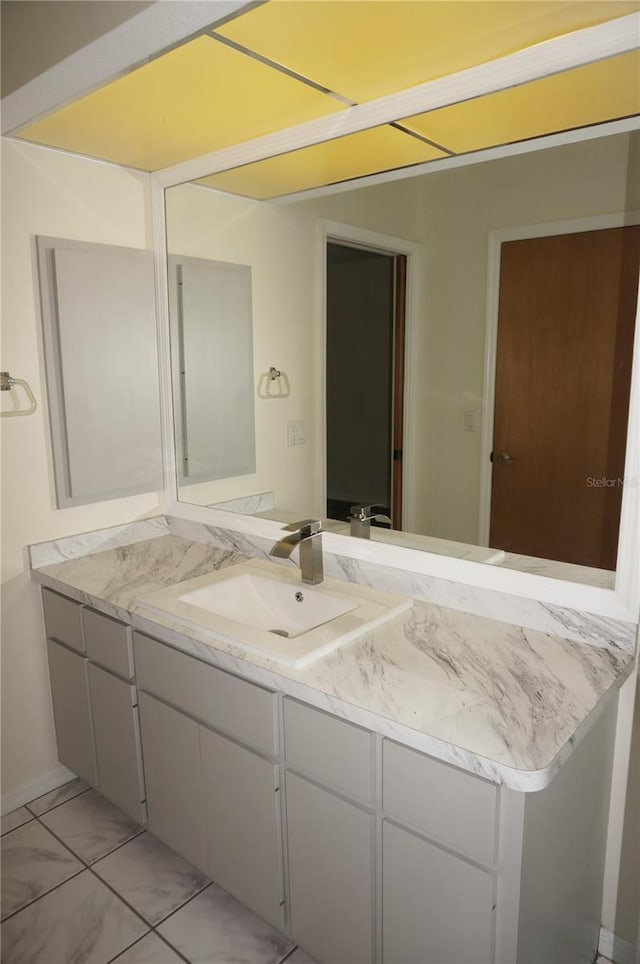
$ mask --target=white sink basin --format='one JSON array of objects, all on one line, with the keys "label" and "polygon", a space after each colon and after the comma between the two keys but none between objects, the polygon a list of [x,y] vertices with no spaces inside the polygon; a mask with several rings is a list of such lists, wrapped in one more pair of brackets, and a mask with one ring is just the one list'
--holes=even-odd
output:
[{"label": "white sink basin", "polygon": [[307,586],[299,586],[250,572],[245,572],[236,576],[189,591],[177,597],[181,601],[234,620],[240,619],[243,623],[285,637],[294,638],[305,632],[357,608],[357,601],[348,601]]},{"label": "white sink basin", "polygon": [[196,628],[213,639],[228,643],[294,668],[302,668],[339,647],[373,629],[411,606],[411,599],[343,581],[327,579],[315,587],[303,585],[297,570],[257,559],[198,577],[141,597],[137,601],[137,610],[142,616],[147,611],[167,617],[174,628],[181,624]]}]

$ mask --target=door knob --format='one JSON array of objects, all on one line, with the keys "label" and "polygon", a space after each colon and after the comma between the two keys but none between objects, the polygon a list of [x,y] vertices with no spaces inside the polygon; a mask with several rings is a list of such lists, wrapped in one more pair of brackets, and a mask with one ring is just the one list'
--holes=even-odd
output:
[{"label": "door knob", "polygon": [[506,452],[502,452],[497,455],[492,455],[492,462],[499,464],[510,464],[517,461]]}]

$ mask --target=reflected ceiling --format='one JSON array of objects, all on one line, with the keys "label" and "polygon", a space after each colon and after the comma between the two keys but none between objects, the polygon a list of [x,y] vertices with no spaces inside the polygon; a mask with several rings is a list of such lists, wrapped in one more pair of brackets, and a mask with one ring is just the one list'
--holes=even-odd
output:
[{"label": "reflected ceiling", "polygon": [[[381,171],[399,168],[453,154],[460,154],[538,137],[546,134],[590,125],[640,112],[640,54],[630,53],[524,85],[400,121],[405,132],[389,126],[378,128],[233,169],[201,180],[207,186],[257,199],[266,199]],[[415,143],[409,132],[423,135],[430,143]]]},{"label": "reflected ceiling", "polygon": [[[639,0],[584,0],[454,0],[443,2],[408,0],[270,0],[35,122],[18,133],[21,138],[151,172],[308,121],[341,114],[353,105],[499,57],[565,33],[640,10]],[[268,159],[203,179],[208,186],[262,200],[475,150],[640,114],[640,60],[633,52],[496,93]]]},{"label": "reflected ceiling", "polygon": [[257,199],[265,199],[374,173],[382,170],[406,166],[446,156],[446,152],[389,125],[385,125],[247,165],[203,179],[197,183]]}]

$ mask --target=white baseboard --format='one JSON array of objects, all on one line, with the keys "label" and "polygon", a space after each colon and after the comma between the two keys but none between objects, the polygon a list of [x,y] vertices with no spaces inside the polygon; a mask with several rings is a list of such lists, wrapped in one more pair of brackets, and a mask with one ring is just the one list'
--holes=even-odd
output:
[{"label": "white baseboard", "polygon": [[636,945],[601,927],[600,934],[598,951],[600,955],[617,964],[634,964],[635,960]]},{"label": "white baseboard", "polygon": [[42,795],[74,779],[76,775],[66,767],[62,765],[3,795],[2,793],[0,808],[2,815],[7,814]]}]

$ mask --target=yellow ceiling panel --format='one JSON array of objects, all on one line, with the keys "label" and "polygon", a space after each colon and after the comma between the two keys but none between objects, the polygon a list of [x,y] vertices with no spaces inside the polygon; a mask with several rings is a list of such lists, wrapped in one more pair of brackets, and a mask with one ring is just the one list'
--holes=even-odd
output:
[{"label": "yellow ceiling panel", "polygon": [[529,139],[559,131],[568,130],[640,113],[640,54],[633,52],[504,91],[402,120],[404,126],[442,144],[456,154]]},{"label": "yellow ceiling panel", "polygon": [[382,126],[377,128],[354,134],[247,165],[202,179],[197,183],[256,199],[266,199],[391,169],[399,168],[445,156],[440,150],[391,126]]},{"label": "yellow ceiling panel", "polygon": [[208,36],[203,36],[175,49],[125,76],[32,124],[20,132],[19,136],[29,140],[146,170],[157,170],[227,146],[344,109],[338,101]]},{"label": "yellow ceiling panel", "polygon": [[425,0],[272,0],[221,26],[216,32],[358,103],[373,99],[510,53],[553,37],[640,10],[639,0],[456,0],[452,2]]}]

